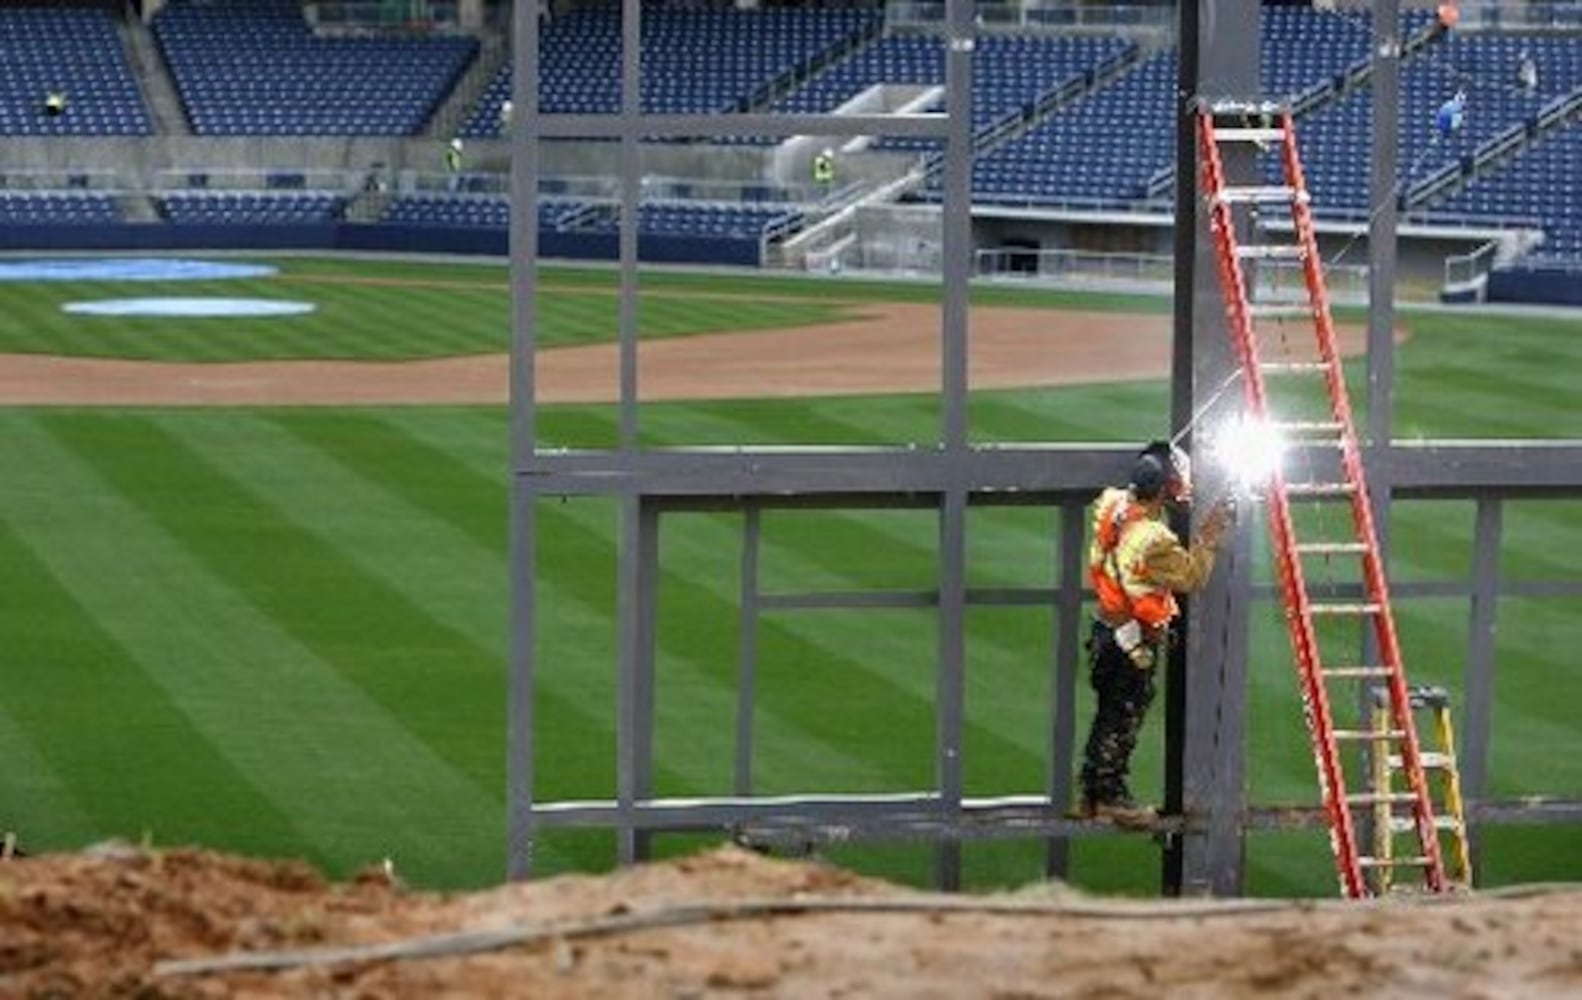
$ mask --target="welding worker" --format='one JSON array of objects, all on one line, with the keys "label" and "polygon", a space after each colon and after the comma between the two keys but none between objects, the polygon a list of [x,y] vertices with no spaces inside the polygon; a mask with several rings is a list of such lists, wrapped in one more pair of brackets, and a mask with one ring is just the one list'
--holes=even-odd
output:
[{"label": "welding worker", "polygon": [[1217,548],[1235,513],[1230,500],[1217,502],[1199,527],[1189,548],[1166,524],[1167,506],[1186,507],[1192,492],[1190,460],[1184,451],[1165,441],[1154,441],[1137,454],[1127,487],[1106,489],[1094,504],[1088,571],[1098,602],[1088,645],[1092,684],[1097,696],[1095,716],[1085,748],[1078,817],[1109,820],[1122,827],[1147,828],[1158,822],[1154,808],[1134,802],[1126,781],[1131,756],[1155,689],[1155,669],[1165,658],[1172,623],[1180,612],[1174,594],[1198,591],[1210,578]]}]

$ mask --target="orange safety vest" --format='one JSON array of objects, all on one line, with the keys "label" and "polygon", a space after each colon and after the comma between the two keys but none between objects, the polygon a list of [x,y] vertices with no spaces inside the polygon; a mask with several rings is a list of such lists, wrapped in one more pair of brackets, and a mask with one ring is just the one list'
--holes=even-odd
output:
[{"label": "orange safety vest", "polygon": [[1092,542],[1090,548],[1089,575],[1099,603],[1101,618],[1115,626],[1134,618],[1148,630],[1160,630],[1178,614],[1178,605],[1170,588],[1144,578],[1146,552],[1157,543],[1175,537],[1158,517],[1151,517],[1142,504],[1136,501],[1126,489],[1111,488],[1104,491],[1095,505]]}]

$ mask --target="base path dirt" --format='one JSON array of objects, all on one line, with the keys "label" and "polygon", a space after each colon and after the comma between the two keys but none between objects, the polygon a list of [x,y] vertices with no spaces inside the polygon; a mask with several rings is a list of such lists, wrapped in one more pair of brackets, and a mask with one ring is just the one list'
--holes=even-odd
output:
[{"label": "base path dirt", "polygon": [[[286,361],[235,363],[179,363],[0,354],[0,405],[300,405],[501,404],[508,400],[508,357],[491,355],[402,362]],[[890,303],[864,306],[862,317],[837,324],[648,340],[639,344],[638,393],[643,401],[855,395],[937,391],[940,387],[940,310],[936,305]],[[969,326],[969,386],[976,390],[1163,378],[1169,373],[1171,333],[1169,316],[974,307]],[[540,403],[615,401],[620,367],[617,344],[542,349],[537,357],[537,390]],[[1360,328],[1340,329],[1342,353],[1359,353],[1364,337]]]},{"label": "base path dirt", "polygon": [[946,896],[901,888],[815,863],[773,860],[730,847],[602,876],[569,876],[453,896],[406,891],[380,868],[349,884],[330,885],[302,864],[248,860],[195,851],[154,852],[108,845],[79,854],[0,861],[0,995],[10,996],[685,997],[1202,997],[1573,997],[1582,995],[1582,888],[1538,890],[1519,896],[1384,900],[1372,903],[1251,901],[1108,901],[1087,897],[1054,883],[989,897]]}]

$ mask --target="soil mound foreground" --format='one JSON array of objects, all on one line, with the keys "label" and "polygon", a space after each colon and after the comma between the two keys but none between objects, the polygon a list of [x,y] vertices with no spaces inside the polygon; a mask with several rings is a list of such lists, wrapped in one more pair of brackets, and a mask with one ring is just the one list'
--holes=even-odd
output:
[{"label": "soil mound foreground", "polygon": [[194,850],[152,852],[110,844],[84,853],[0,861],[0,996],[483,996],[632,997],[734,995],[814,997],[1231,997],[1272,994],[1306,996],[1576,997],[1582,994],[1582,887],[1553,887],[1439,900],[1390,900],[1372,903],[1247,901],[1103,901],[1052,884],[994,896],[946,896],[900,888],[812,862],[774,860],[732,848],[598,876],[569,876],[468,894],[413,893],[377,866],[351,883],[335,885],[300,863],[247,860]]}]

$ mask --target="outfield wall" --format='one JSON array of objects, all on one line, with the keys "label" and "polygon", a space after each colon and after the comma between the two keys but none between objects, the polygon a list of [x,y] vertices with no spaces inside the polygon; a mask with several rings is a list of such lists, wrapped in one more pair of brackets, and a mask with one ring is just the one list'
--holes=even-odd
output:
[{"label": "outfield wall", "polygon": [[[509,234],[505,229],[346,223],[341,222],[263,225],[181,224],[157,222],[110,225],[11,225],[0,227],[0,251],[183,250],[347,250],[506,256],[509,252]],[[750,267],[762,266],[763,244],[759,239],[645,234],[638,238],[638,257],[644,262],[702,264]],[[540,256],[584,260],[617,260],[620,252],[617,232],[569,233],[542,231],[539,236]]]}]

